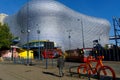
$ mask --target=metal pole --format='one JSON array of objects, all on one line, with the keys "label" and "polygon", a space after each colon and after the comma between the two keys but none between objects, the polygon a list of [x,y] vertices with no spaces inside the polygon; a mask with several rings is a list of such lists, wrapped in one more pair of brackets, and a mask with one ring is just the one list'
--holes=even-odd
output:
[{"label": "metal pole", "polygon": [[29,35],[30,31],[27,27],[27,64],[29,67]]},{"label": "metal pole", "polygon": [[67,31],[69,34],[68,38],[69,40],[69,51],[71,48],[71,34],[70,34],[72,30],[67,30]]},{"label": "metal pole", "polygon": [[71,39],[70,41],[71,37],[70,32],[69,33],[69,38],[68,36],[69,40],[69,51],[71,48]]},{"label": "metal pole", "polygon": [[48,67],[48,50],[47,48],[45,54],[46,52],[46,70]]},{"label": "metal pole", "polygon": [[115,42],[116,46],[118,46],[117,43],[117,34],[116,33],[117,31],[115,23],[116,18],[114,17],[113,16],[113,20],[114,32]]},{"label": "metal pole", "polygon": [[40,54],[40,43],[39,38],[40,34],[40,30],[37,30],[38,36],[38,42],[39,42],[38,47],[38,51],[39,55],[38,57],[39,61],[41,59]]},{"label": "metal pole", "polygon": [[46,58],[46,69],[48,69],[48,58]]},{"label": "metal pole", "polygon": [[28,1],[30,0],[26,1],[28,2],[27,7],[27,60],[26,58],[27,62],[26,60],[26,65],[29,66],[29,32],[30,34],[29,25],[29,2]]},{"label": "metal pole", "polygon": [[84,34],[83,23],[81,19],[81,23],[82,33],[82,38],[83,44],[83,48],[85,48],[84,39]]},{"label": "metal pole", "polygon": [[[81,23],[82,35],[82,42],[83,48],[85,48],[84,39],[84,34],[83,23],[81,19]],[[80,19],[77,19],[77,21],[80,21]]]}]

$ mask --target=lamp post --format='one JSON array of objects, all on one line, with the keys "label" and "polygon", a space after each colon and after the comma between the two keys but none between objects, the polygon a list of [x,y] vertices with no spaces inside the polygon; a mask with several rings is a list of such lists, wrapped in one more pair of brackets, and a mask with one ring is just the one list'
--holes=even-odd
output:
[{"label": "lamp post", "polygon": [[[30,31],[27,26],[27,31],[26,38],[27,36],[27,42],[25,43],[27,43],[26,47],[27,51],[26,64],[28,67],[30,65],[29,54],[29,41]],[[21,30],[21,33],[26,33],[25,31]]]},{"label": "lamp post", "polygon": [[[84,32],[83,23],[81,19],[81,23],[82,35],[82,42],[83,48],[85,48],[84,37]],[[77,19],[77,21],[80,21],[80,19]]]},{"label": "lamp post", "polygon": [[69,33],[68,37],[69,41],[69,51],[71,48],[71,32],[72,30],[71,29],[66,31]]},{"label": "lamp post", "polygon": [[82,33],[82,38],[83,44],[83,48],[85,48],[84,39],[84,34],[83,23],[81,19],[81,23]]},{"label": "lamp post", "polygon": [[40,30],[39,29],[37,30],[38,36],[38,43],[39,41],[38,46],[38,50],[39,56],[38,57],[39,61],[41,57],[40,56],[40,42],[39,42]]},{"label": "lamp post", "polygon": [[101,38],[103,34],[101,33],[99,36],[98,42],[99,41],[98,43],[101,44]]},{"label": "lamp post", "polygon": [[30,62],[29,64],[29,37],[30,31],[27,27],[27,64],[29,67]]}]

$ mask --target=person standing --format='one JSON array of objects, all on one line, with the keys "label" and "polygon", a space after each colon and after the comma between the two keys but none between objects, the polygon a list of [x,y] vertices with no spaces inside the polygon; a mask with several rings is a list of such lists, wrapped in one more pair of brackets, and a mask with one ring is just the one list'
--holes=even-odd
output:
[{"label": "person standing", "polygon": [[59,76],[62,77],[64,76],[63,69],[65,62],[63,54],[62,56],[61,54],[58,58],[57,62],[57,66],[59,70]]}]

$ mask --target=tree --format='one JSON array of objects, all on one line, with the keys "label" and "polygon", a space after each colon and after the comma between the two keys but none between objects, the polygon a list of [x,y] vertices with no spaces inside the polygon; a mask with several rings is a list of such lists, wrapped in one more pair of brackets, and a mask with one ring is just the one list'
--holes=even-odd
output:
[{"label": "tree", "polygon": [[13,37],[12,33],[11,33],[9,28],[7,24],[1,24],[0,22],[0,48],[10,48],[10,46],[12,42]]}]

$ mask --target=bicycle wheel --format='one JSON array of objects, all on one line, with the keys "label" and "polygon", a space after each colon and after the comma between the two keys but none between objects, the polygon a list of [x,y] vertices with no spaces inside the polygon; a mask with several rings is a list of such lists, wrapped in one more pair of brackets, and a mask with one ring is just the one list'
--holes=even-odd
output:
[{"label": "bicycle wheel", "polygon": [[98,80],[115,80],[116,78],[114,70],[110,67],[108,66],[102,66],[98,71]]},{"label": "bicycle wheel", "polygon": [[[79,66],[77,70],[78,73],[80,78],[83,77],[88,77],[88,73],[87,66],[83,64]],[[90,76],[90,75],[89,74],[89,76]]]}]

